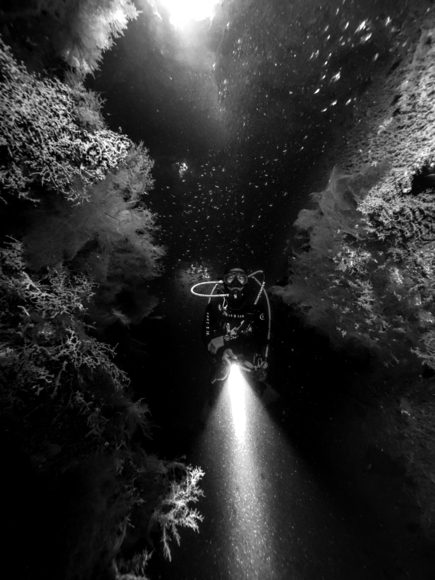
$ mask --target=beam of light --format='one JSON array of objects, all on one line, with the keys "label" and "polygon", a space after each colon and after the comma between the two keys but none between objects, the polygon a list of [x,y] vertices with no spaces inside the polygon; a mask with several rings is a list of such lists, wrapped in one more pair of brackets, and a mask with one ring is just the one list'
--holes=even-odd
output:
[{"label": "beam of light", "polygon": [[[285,578],[297,578],[290,572],[284,575],[281,570],[287,558],[293,563],[293,557],[286,542],[288,535],[281,539],[282,511],[289,520],[292,515],[288,504],[282,505],[282,457],[286,458],[286,470],[293,464],[291,454],[289,458],[285,439],[270,418],[262,400],[250,383],[250,374],[242,371],[238,365],[233,365],[211,413],[203,436],[204,448],[210,464],[204,468],[210,476],[212,490],[211,494],[216,502],[216,511],[223,517],[217,516],[217,534],[220,539],[219,549],[222,554],[222,565],[226,573],[221,577],[230,578],[266,578],[270,580],[281,580]],[[293,490],[290,484],[284,488],[291,494]]]},{"label": "beam of light", "polygon": [[[242,376],[249,381],[244,387],[244,436],[238,439],[235,432],[229,380],[223,385],[210,413],[205,430],[201,433],[198,461],[207,473],[206,496],[210,512],[208,535],[195,545],[192,561],[199,557],[203,563],[213,565],[213,578],[291,580],[313,578],[354,578],[355,561],[343,559],[343,552],[348,546],[360,557],[360,533],[350,534],[353,520],[344,519],[342,510],[337,509],[336,501],[289,443],[285,434],[275,423],[265,407],[266,396],[259,397],[249,375],[242,372]],[[199,549],[204,552],[204,558],[198,554]],[[322,575],[323,568],[328,572]]]},{"label": "beam of light", "polygon": [[232,365],[222,397],[222,410],[230,411],[232,426],[228,425],[226,433],[226,473],[230,510],[228,517],[231,527],[228,531],[229,537],[228,556],[235,577],[245,577],[246,570],[250,570],[251,577],[276,579],[276,572],[271,556],[274,552],[274,543],[268,533],[271,528],[268,492],[264,485],[266,480],[262,478],[263,465],[258,453],[260,440],[264,437],[265,432],[273,428],[261,401],[255,393],[249,383],[249,373],[245,374],[238,365]]},{"label": "beam of light", "polygon": [[231,364],[230,373],[228,379],[228,388],[229,392],[233,424],[236,437],[239,439],[243,438],[246,428],[246,413],[245,394],[246,390],[249,386],[242,374],[242,372],[237,364]]},{"label": "beam of light", "polygon": [[215,6],[219,0],[161,0],[161,3],[165,6],[169,13],[170,22],[174,27],[179,29],[182,28],[191,21],[195,21],[199,22],[208,18],[213,18],[214,14]]}]

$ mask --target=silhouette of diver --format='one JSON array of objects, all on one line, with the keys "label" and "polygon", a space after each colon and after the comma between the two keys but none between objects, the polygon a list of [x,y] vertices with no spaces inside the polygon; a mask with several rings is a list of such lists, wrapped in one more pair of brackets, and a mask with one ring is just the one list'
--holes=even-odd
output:
[{"label": "silhouette of diver", "polygon": [[218,286],[215,293],[206,308],[203,322],[202,335],[202,340],[207,349],[213,366],[209,384],[208,402],[210,406],[215,402],[223,384],[229,373],[231,363],[236,362],[249,371],[250,376],[254,379],[256,389],[261,395],[265,388],[266,370],[265,354],[268,341],[268,318],[267,305],[263,295],[263,287],[259,289],[257,283],[248,276],[245,270],[237,265],[233,265],[225,268],[223,283]]}]

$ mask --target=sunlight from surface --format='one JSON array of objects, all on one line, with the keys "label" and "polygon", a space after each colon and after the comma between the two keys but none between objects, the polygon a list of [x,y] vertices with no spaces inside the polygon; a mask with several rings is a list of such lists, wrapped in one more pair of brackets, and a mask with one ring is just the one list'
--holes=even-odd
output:
[{"label": "sunlight from surface", "polygon": [[231,409],[234,429],[237,438],[241,438],[244,436],[246,427],[246,416],[245,393],[246,390],[249,386],[244,378],[238,364],[233,364],[232,363],[228,380],[228,386],[231,405]]},{"label": "sunlight from surface", "polygon": [[188,22],[193,21],[199,22],[208,18],[213,18],[214,14],[214,10],[218,0],[161,0],[161,3],[165,6],[169,13],[170,21],[173,26],[177,28],[183,28]]}]

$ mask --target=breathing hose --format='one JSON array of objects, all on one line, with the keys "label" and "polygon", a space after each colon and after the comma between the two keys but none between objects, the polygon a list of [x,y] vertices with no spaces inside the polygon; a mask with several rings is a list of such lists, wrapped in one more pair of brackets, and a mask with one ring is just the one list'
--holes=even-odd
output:
[{"label": "breathing hose", "polygon": [[[209,298],[209,303],[212,298],[228,297],[230,294],[214,294],[217,287],[221,284],[223,284],[223,279],[218,281],[206,281],[198,283],[191,287],[191,292],[196,296]],[[264,361],[267,362],[271,332],[271,310],[269,298],[264,288],[265,286],[265,279],[261,283],[256,276],[258,274],[264,274],[264,271],[258,270],[248,275],[249,278],[253,278],[260,287],[259,291],[254,302],[254,306],[257,305],[262,293],[264,293],[268,311],[268,327],[267,340],[264,358]],[[198,286],[214,284],[211,294],[204,294],[196,292],[195,290]]]}]

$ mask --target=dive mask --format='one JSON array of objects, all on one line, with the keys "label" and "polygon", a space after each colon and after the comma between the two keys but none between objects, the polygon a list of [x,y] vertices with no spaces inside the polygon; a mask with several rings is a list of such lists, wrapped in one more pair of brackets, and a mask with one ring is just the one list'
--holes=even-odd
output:
[{"label": "dive mask", "polygon": [[248,277],[243,270],[238,269],[234,269],[229,271],[224,277],[224,284],[230,288],[242,288],[246,285],[248,281]]}]

